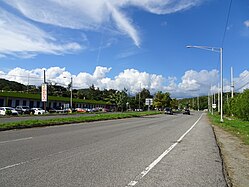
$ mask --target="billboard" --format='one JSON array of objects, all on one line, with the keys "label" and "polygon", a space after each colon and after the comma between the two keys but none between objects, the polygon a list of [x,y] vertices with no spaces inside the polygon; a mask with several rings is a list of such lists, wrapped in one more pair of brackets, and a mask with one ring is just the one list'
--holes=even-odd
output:
[{"label": "billboard", "polygon": [[43,102],[47,102],[47,84],[42,84],[41,89],[41,101]]}]

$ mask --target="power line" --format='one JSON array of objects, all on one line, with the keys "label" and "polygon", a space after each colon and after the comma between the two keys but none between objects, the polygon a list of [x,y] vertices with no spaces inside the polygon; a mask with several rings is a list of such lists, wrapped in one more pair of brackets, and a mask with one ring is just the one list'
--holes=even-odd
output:
[{"label": "power line", "polygon": [[249,82],[248,82],[242,86],[241,87],[236,89],[235,91],[237,91],[241,89],[249,84]]},{"label": "power line", "polygon": [[249,75],[249,73],[247,74],[234,83],[235,84],[240,83],[238,82],[243,82]]},{"label": "power line", "polygon": [[226,34],[228,24],[230,16],[232,1],[233,0],[230,0],[229,9],[228,10],[226,22],[224,31],[222,39],[221,47],[223,48]]}]

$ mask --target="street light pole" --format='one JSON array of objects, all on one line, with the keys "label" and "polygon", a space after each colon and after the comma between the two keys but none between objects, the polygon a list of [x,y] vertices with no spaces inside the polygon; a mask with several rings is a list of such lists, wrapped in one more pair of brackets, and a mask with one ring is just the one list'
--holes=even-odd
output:
[{"label": "street light pole", "polygon": [[[70,82],[70,105],[71,113],[73,110],[72,98],[73,84],[73,79],[71,75]],[[64,77],[62,78],[66,78],[68,77]]]},{"label": "street light pole", "polygon": [[220,71],[221,86],[221,94],[220,92],[221,96],[221,102],[220,107],[221,105],[220,116],[221,114],[220,119],[220,121],[223,122],[223,48],[220,48],[220,67],[221,65],[220,69],[221,73]]},{"label": "street light pole", "polygon": [[71,76],[71,84],[70,82],[71,86],[71,90],[70,103],[71,112],[73,112],[72,98],[73,84],[73,80]]},{"label": "street light pole", "polygon": [[220,53],[220,79],[221,85],[220,102],[220,122],[223,122],[223,48],[212,47],[206,46],[192,46],[190,45],[185,47],[190,48],[195,48],[207,50]]}]

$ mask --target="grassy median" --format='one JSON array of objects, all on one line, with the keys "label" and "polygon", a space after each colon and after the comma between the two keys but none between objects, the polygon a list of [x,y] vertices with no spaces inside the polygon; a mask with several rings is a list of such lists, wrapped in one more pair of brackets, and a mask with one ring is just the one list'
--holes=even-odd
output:
[{"label": "grassy median", "polygon": [[245,144],[249,145],[249,121],[244,121],[234,118],[228,118],[224,117],[224,121],[222,124],[220,121],[220,115],[216,114],[213,115],[209,114],[209,117],[211,121],[213,124],[218,126],[224,129],[225,130],[230,132],[240,138]]},{"label": "grassy median", "polygon": [[79,123],[104,120],[120,119],[125,118],[140,117],[144,116],[149,115],[161,114],[161,112],[155,111],[149,111],[147,112],[134,112],[114,113],[107,113],[97,114],[94,116],[78,116],[76,117],[70,116],[66,118],[56,118],[56,115],[54,119],[40,120],[28,120],[15,122],[5,123],[0,123],[0,131],[6,130],[17,129],[27,128],[36,127],[51,126],[56,125],[60,125],[74,123]]}]

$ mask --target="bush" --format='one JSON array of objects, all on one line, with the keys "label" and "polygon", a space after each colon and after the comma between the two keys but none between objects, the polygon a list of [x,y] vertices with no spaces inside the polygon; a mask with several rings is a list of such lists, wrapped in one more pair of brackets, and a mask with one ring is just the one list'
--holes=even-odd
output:
[{"label": "bush", "polygon": [[6,110],[6,115],[12,115],[12,114],[11,110]]},{"label": "bush", "polygon": [[237,117],[243,120],[249,121],[249,88],[242,93],[231,99],[230,99],[229,103],[225,105],[225,107],[224,111],[227,115],[231,115],[232,114]]}]

